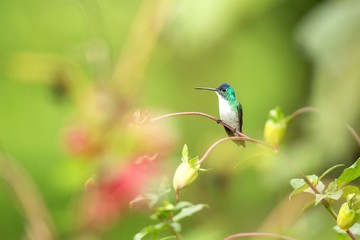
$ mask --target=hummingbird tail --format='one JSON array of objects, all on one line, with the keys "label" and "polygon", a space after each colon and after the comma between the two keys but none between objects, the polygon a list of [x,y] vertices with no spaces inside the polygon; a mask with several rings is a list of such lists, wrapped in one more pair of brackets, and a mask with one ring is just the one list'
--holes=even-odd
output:
[{"label": "hummingbird tail", "polygon": [[[246,148],[246,141],[242,140],[233,140],[233,142],[239,146],[244,146],[242,147]],[[226,132],[229,137],[236,136],[231,130],[225,127],[224,128]]]}]

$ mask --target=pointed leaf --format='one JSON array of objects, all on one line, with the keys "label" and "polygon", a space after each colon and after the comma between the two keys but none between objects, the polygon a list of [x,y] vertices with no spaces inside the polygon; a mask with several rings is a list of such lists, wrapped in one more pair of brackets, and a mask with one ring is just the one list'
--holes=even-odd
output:
[{"label": "pointed leaf", "polygon": [[197,164],[197,162],[199,159],[199,157],[197,156],[194,157],[188,160],[188,162],[191,166],[196,168],[200,168],[200,164]]},{"label": "pointed leaf", "polygon": [[297,194],[302,192],[308,188],[308,187],[303,179],[291,179],[290,183],[291,185],[294,189],[291,193],[289,197],[290,201],[292,197],[293,196]]},{"label": "pointed leaf", "polygon": [[184,162],[188,162],[188,157],[189,159],[188,154],[188,148],[186,144],[185,143],[182,151],[182,161]]},{"label": "pointed leaf", "polygon": [[158,240],[166,240],[173,239],[177,239],[177,236],[173,235],[172,236],[168,236],[160,239]]},{"label": "pointed leaf", "polygon": [[354,164],[349,167],[345,169],[336,181],[337,184],[339,188],[349,183],[359,177],[360,177],[360,164],[358,164],[360,160],[360,157]]},{"label": "pointed leaf", "polygon": [[327,197],[327,194],[316,194],[315,197],[316,195],[315,202],[315,206],[317,206],[321,201]]},{"label": "pointed leaf", "polygon": [[175,209],[176,211],[181,209],[187,207],[193,206],[193,204],[189,202],[185,201],[181,201],[175,205]]},{"label": "pointed leaf", "polygon": [[342,188],[343,193],[342,196],[342,197],[346,198],[347,195],[355,193],[356,194],[360,193],[360,191],[358,187],[352,185],[348,185]]},{"label": "pointed leaf", "polygon": [[303,179],[297,178],[296,179],[292,179],[290,180],[290,184],[295,190],[305,185],[305,181]]},{"label": "pointed leaf", "polygon": [[328,198],[332,199],[333,200],[337,201],[341,198],[343,194],[343,190],[341,189],[335,192],[331,193],[328,194]]},{"label": "pointed leaf", "polygon": [[[360,234],[360,225],[359,223],[356,223],[349,229],[354,235],[359,236]],[[338,226],[337,225],[333,228],[337,233],[342,234],[348,234]]]},{"label": "pointed leaf", "polygon": [[338,188],[336,182],[337,181],[333,181],[329,183],[327,189],[326,188],[326,193],[331,193],[336,192]]},{"label": "pointed leaf", "polygon": [[178,233],[181,232],[181,224],[177,222],[174,222],[170,223],[171,228],[176,232]]},{"label": "pointed leaf", "polygon": [[333,170],[336,168],[343,166],[345,165],[343,164],[339,164],[337,165],[336,165],[330,168],[323,173],[319,178],[319,180],[320,180],[328,174]]},{"label": "pointed leaf", "polygon": [[177,222],[178,221],[186,217],[191,216],[195,213],[202,210],[203,209],[208,206],[204,204],[198,204],[188,207],[182,209],[178,214],[173,217],[173,221]]},{"label": "pointed leaf", "polygon": [[[290,182],[291,185],[294,189],[290,195],[289,198],[291,201],[292,196],[302,192],[306,192],[313,193],[313,192],[306,183],[303,179],[297,178],[299,179],[292,179]],[[311,181],[309,182],[311,182],[318,187],[318,176],[314,175],[310,175],[306,177]],[[319,186],[319,190],[321,193],[323,189],[323,186]]]},{"label": "pointed leaf", "polygon": [[144,228],[134,236],[133,240],[141,240],[148,235],[152,233],[153,234],[165,226],[163,223],[158,223],[160,224],[152,225],[148,226]]}]

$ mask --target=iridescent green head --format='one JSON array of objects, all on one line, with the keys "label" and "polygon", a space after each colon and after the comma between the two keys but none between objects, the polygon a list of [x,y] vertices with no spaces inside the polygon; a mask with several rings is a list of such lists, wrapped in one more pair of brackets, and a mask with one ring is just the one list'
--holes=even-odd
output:
[{"label": "iridescent green head", "polygon": [[222,84],[216,88],[198,87],[195,89],[202,90],[207,90],[214,91],[220,96],[227,101],[231,103],[235,101],[236,101],[235,94],[235,92],[233,88],[227,83],[224,83]]}]

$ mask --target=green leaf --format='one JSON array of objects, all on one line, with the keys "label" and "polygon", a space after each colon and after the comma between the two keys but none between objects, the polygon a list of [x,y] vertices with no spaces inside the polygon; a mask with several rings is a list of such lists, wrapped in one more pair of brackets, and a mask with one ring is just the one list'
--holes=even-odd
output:
[{"label": "green leaf", "polygon": [[188,160],[188,162],[191,166],[196,168],[200,168],[200,164],[197,164],[197,162],[199,159],[199,157],[197,156],[194,157]]},{"label": "green leaf", "polygon": [[356,194],[360,193],[360,191],[358,187],[352,185],[348,185],[342,188],[343,194],[342,192],[342,197],[345,198],[348,196],[346,195],[353,194],[355,193]]},{"label": "green leaf", "polygon": [[193,204],[189,202],[185,201],[181,201],[175,205],[175,210],[179,210],[183,208],[193,206]]},{"label": "green leaf", "polygon": [[188,162],[189,156],[188,155],[189,151],[188,153],[188,148],[186,144],[185,144],[182,151],[182,161],[184,162]]},{"label": "green leaf", "polygon": [[337,240],[351,240],[351,239],[348,235],[342,234],[338,234],[338,236]]},{"label": "green leaf", "polygon": [[317,206],[321,201],[327,197],[327,194],[316,194],[315,197],[316,195],[315,202],[315,206]]},{"label": "green leaf", "polygon": [[173,221],[177,222],[186,217],[192,216],[195,213],[200,211],[206,207],[209,207],[205,204],[198,204],[188,207],[182,209],[178,214],[173,217]]},{"label": "green leaf", "polygon": [[336,165],[330,168],[323,173],[319,178],[319,180],[320,180],[328,174],[333,170],[336,168],[343,166],[345,165],[343,164],[339,164],[337,165]]},{"label": "green leaf", "polygon": [[158,240],[164,240],[173,239],[177,239],[177,236],[173,235],[172,236],[168,236],[160,239]]},{"label": "green leaf", "polygon": [[[322,181],[320,181],[316,184],[314,184],[319,193],[322,194],[324,192],[325,186]],[[309,187],[308,188],[304,190],[304,192],[311,193],[311,194],[315,194],[313,190]]]},{"label": "green leaf", "polygon": [[333,200],[338,201],[343,195],[343,190],[341,189],[332,193],[330,193],[328,194],[328,198],[329,198]]},{"label": "green leaf", "polygon": [[171,222],[170,225],[171,227],[174,231],[179,233],[180,231],[181,233],[181,224],[177,222]]},{"label": "green leaf", "polygon": [[[290,180],[290,184],[294,189],[290,195],[289,198],[291,201],[292,196],[305,191],[312,193],[314,192],[309,188],[309,187],[304,180],[305,179],[296,178],[298,179],[292,179]],[[318,185],[318,176],[316,175],[310,175],[306,177],[318,188],[317,183]],[[309,189],[309,191],[306,190]],[[321,190],[320,192],[322,192]]]},{"label": "green leaf", "polygon": [[158,223],[160,224],[152,225],[148,226],[144,228],[134,236],[133,240],[140,240],[144,239],[144,237],[150,234],[156,234],[159,230],[165,226],[163,223]]},{"label": "green leaf", "polygon": [[360,165],[358,164],[360,160],[360,157],[354,164],[349,167],[345,169],[336,181],[337,184],[339,188],[349,183],[359,177],[360,177]]},{"label": "green leaf", "polygon": [[[359,223],[356,223],[349,229],[354,235],[359,236],[360,234],[360,225]],[[333,228],[337,233],[342,234],[348,234],[338,226],[337,225]]]},{"label": "green leaf", "polygon": [[304,191],[304,190],[308,188],[308,187],[303,179],[291,179],[290,184],[294,189],[291,193],[289,197],[290,201],[292,197],[293,196]]}]

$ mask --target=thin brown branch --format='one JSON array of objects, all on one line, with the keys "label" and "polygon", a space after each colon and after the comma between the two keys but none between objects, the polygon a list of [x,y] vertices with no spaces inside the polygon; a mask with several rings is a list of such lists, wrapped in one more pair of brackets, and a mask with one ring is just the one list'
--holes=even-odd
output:
[{"label": "thin brown branch", "polygon": [[353,136],[357,142],[360,147],[360,137],[354,129],[354,128],[347,124],[346,123],[346,127],[350,132]]},{"label": "thin brown branch", "polygon": [[173,113],[164,115],[150,119],[150,122],[152,122],[168,118],[180,116],[193,116],[195,115],[204,117],[212,120],[222,125],[230,130],[240,137],[242,137],[241,141],[242,140],[243,140],[255,143],[269,148],[275,151],[278,149],[273,146],[262,141],[251,138],[239,131],[222,121],[208,114],[200,112],[179,112],[177,113]]},{"label": "thin brown branch", "polygon": [[239,137],[235,136],[237,137],[229,137],[223,138],[217,141],[209,147],[205,153],[200,160],[197,161],[198,164],[201,164],[207,157],[214,148],[219,144],[225,141],[232,140],[245,140],[245,138],[243,137]]},{"label": "thin brown branch", "polygon": [[320,110],[314,107],[305,107],[301,108],[297,110],[287,117],[286,120],[287,122],[292,120],[299,115],[304,114],[302,113],[307,113],[320,112]]},{"label": "thin brown branch", "polygon": [[237,238],[246,237],[269,237],[281,239],[288,240],[296,240],[296,239],[291,237],[279,234],[270,233],[262,232],[249,232],[247,233],[239,233],[231,235],[225,238],[224,240],[228,240]]},{"label": "thin brown branch", "polygon": [[0,153],[0,178],[3,178],[15,194],[18,200],[22,207],[23,213],[28,222],[27,233],[27,239],[39,239],[50,240],[55,238],[55,233],[53,228],[53,224],[51,220],[50,215],[43,201],[32,180],[26,173],[24,170],[8,157]]},{"label": "thin brown branch", "polygon": [[[204,160],[213,149],[216,146],[220,143],[224,141],[231,140],[243,140],[259,144],[281,154],[287,161],[293,167],[301,174],[303,179],[314,192],[316,194],[320,194],[320,193],[303,172],[291,161],[289,157],[282,152],[277,148],[262,141],[251,138],[239,131],[238,131],[222,121],[208,114],[200,112],[179,112],[177,113],[167,114],[151,119],[150,122],[158,121],[159,120],[178,116],[195,115],[204,117],[212,120],[220,124],[234,132],[239,136],[233,137],[229,137],[221,139],[216,142],[208,149],[204,155],[198,162],[199,163],[203,162]],[[310,107],[306,107],[298,110],[291,114],[288,120],[292,119],[300,114],[308,112],[315,112],[319,111],[315,108]],[[329,202],[325,198],[321,202],[329,213],[333,216],[336,221],[337,215],[331,207]],[[358,240],[349,229],[347,233],[352,240]]]}]

